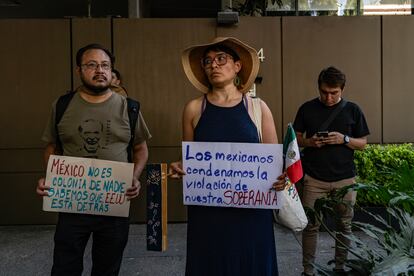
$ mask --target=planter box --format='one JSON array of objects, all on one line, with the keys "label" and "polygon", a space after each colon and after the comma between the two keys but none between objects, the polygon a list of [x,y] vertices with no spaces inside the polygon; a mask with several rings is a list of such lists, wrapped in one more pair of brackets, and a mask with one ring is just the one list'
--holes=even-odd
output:
[{"label": "planter box", "polygon": [[387,212],[386,207],[380,206],[372,206],[370,207],[363,207],[366,212],[365,212],[361,210],[356,210],[354,216],[354,220],[352,221],[356,221],[364,223],[368,223],[378,227],[381,229],[385,229],[386,228],[383,224],[379,222],[374,218],[368,214],[366,213],[368,212],[374,215],[378,215],[384,219],[389,224],[395,229],[399,231],[400,227],[397,219]]},{"label": "planter box", "polygon": [[[380,206],[371,206],[367,207],[363,207],[364,211],[359,208],[354,209],[354,215],[353,222],[367,223],[375,226],[381,229],[385,229],[385,226],[369,214],[368,213],[382,217],[386,221],[392,225],[395,229],[399,229],[398,220],[393,217],[386,211],[386,207]],[[331,231],[336,231],[335,222],[334,217],[325,217],[324,222]],[[322,226],[320,231],[325,231]],[[360,230],[354,227],[353,230]]]}]

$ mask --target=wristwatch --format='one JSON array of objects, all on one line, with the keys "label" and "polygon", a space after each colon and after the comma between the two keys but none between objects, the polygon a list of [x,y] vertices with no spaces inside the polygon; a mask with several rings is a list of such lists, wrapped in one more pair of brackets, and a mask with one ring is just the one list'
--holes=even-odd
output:
[{"label": "wristwatch", "polygon": [[349,143],[350,141],[350,139],[348,135],[344,135],[344,140],[343,144],[345,145]]}]

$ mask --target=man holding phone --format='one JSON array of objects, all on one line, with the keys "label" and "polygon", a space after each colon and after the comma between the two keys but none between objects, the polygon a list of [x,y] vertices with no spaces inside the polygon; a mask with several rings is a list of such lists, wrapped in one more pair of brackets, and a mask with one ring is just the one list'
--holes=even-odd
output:
[{"label": "man holding phone", "polygon": [[[319,97],[313,99],[304,103],[297,112],[294,125],[299,146],[304,148],[302,160],[304,171],[303,205],[313,209],[316,199],[323,197],[332,192],[345,186],[355,183],[354,150],[362,150],[366,146],[369,130],[363,113],[357,105],[342,98],[346,80],[344,73],[334,67],[328,67],[320,72],[318,80]],[[303,261],[304,271],[302,275],[313,275],[313,268],[320,224],[309,219],[309,223],[303,232],[302,238],[303,246]],[[356,192],[352,191],[345,195],[344,199],[348,204],[341,204],[336,207],[336,216],[337,238],[346,244],[350,244],[350,240],[345,237],[351,233],[351,223],[353,216],[353,207],[356,197]],[[344,264],[347,257],[347,252],[340,244],[336,244],[335,255],[335,271],[345,273]]]},{"label": "man holding phone", "polygon": [[327,131],[319,131],[316,133],[317,137],[328,137],[329,136],[329,132]]}]

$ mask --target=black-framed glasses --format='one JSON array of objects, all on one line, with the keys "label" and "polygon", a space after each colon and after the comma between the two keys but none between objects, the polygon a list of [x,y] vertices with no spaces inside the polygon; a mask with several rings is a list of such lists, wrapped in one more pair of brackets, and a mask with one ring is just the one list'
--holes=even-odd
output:
[{"label": "black-framed glasses", "polygon": [[214,58],[210,57],[206,57],[202,59],[201,63],[202,63],[203,68],[210,68],[214,61],[217,65],[221,66],[226,64],[228,59],[229,58],[233,58],[232,56],[225,53],[219,53],[221,54],[217,54]]},{"label": "black-framed glasses", "polygon": [[104,63],[100,64],[95,62],[89,62],[85,64],[80,65],[83,67],[89,70],[97,70],[99,66],[102,70],[106,71],[110,71],[112,67],[110,63]]}]

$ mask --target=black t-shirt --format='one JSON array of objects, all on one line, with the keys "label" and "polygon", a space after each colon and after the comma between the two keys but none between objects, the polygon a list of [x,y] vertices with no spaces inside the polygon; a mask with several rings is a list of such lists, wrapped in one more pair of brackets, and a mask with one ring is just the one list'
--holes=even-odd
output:
[{"label": "black t-shirt", "polygon": [[[354,151],[345,145],[326,145],[320,148],[312,147],[306,147],[303,151],[302,161],[305,173],[317,179],[328,182],[337,181],[355,176]],[[318,97],[303,104],[298,111],[293,126],[296,132],[304,133],[306,138],[312,137],[318,131],[320,131],[319,127],[324,123],[339,103],[333,106],[327,106],[320,102]],[[350,137],[359,138],[369,134],[369,130],[364,115],[361,110],[355,103],[348,102],[345,106],[339,113],[326,130],[339,132]]]}]

